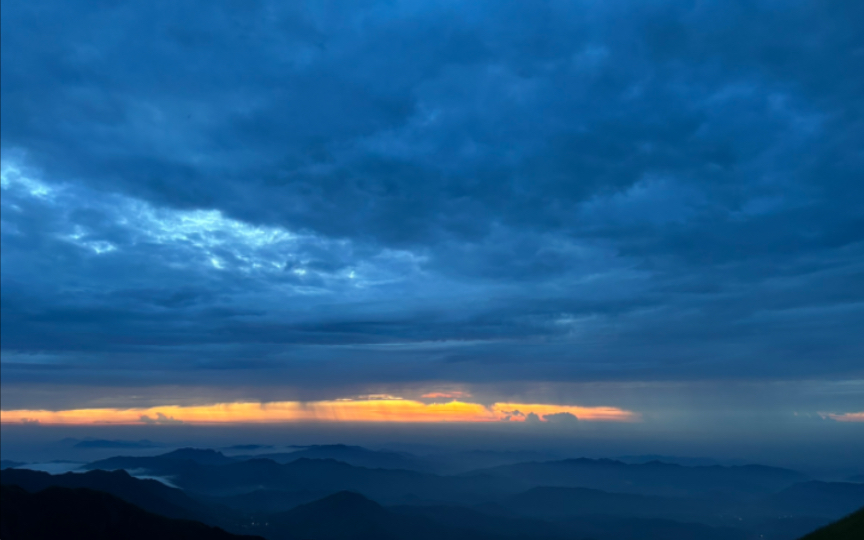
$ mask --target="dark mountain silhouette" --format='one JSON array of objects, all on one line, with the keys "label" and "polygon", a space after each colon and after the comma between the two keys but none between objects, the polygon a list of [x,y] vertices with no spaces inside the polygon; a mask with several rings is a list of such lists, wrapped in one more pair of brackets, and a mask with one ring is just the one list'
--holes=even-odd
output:
[{"label": "dark mountain silhouette", "polygon": [[88,464],[82,468],[90,470],[96,469],[109,470],[122,469],[127,470],[146,470],[163,475],[174,474],[177,469],[183,467],[183,462],[190,462],[202,465],[222,465],[238,461],[215,450],[207,449],[183,448],[159,455],[143,457],[139,456],[118,456],[96,461]]},{"label": "dark mountain silhouette", "polygon": [[80,449],[105,449],[154,448],[161,446],[145,439],[135,441],[115,440],[93,439],[85,439],[75,443],[72,447]]},{"label": "dark mountain silhouette", "polygon": [[182,448],[157,456],[162,459],[185,460],[189,460],[204,465],[221,465],[238,461],[234,458],[226,456],[220,452],[210,449]]},{"label": "dark mountain silhouette", "polygon": [[851,476],[848,480],[849,482],[864,483],[864,475],[853,475],[855,476]]},{"label": "dark mountain silhouette", "polygon": [[188,469],[193,469],[202,465],[190,459],[167,458],[160,456],[141,457],[123,456],[118,456],[92,462],[81,466],[81,470],[114,470],[141,471],[152,475],[169,477]]},{"label": "dark mountain silhouette", "polygon": [[372,450],[357,446],[340,445],[316,445],[292,452],[274,453],[251,456],[235,456],[236,459],[271,459],[282,465],[301,458],[314,459],[332,459],[357,466],[370,468],[401,469],[417,471],[430,471],[434,468],[433,464],[410,454],[394,452]]},{"label": "dark mountain silhouette", "polygon": [[8,468],[21,467],[19,466],[25,465],[25,463],[16,461],[8,460],[0,460],[0,470]]},{"label": "dark mountain silhouette", "polygon": [[653,454],[635,455],[620,456],[613,459],[630,464],[642,464],[654,461],[685,466],[703,466],[726,465],[744,465],[748,463],[741,460],[729,460],[722,462],[712,458],[672,456]]},{"label": "dark mountain silhouette", "polygon": [[562,457],[543,452],[521,451],[499,451],[474,450],[459,452],[435,454],[424,458],[433,464],[435,471],[440,473],[457,474],[468,472],[478,469],[527,462],[538,462],[558,460]]},{"label": "dark mountain silhouette", "polygon": [[39,492],[50,487],[85,488],[105,492],[142,508],[147,511],[174,518],[208,521],[213,511],[203,504],[193,499],[180,490],[169,487],[155,480],[145,480],[134,478],[124,471],[109,471],[96,470],[85,473],[68,473],[60,475],[53,475],[43,472],[24,469],[10,469],[0,472],[0,482],[4,485],[16,485],[31,493]]},{"label": "dark mountain silhouette", "polygon": [[[188,460],[205,465],[221,465],[241,461],[268,459],[281,464],[286,464],[299,459],[332,459],[353,465],[370,468],[401,469],[418,471],[431,469],[432,465],[417,457],[404,453],[370,450],[360,446],[338,445],[317,445],[306,447],[296,451],[288,452],[227,456],[218,451],[207,449],[183,448],[162,455],[144,457],[136,456],[118,456],[90,463],[90,468],[114,469],[146,469],[156,467],[160,459]],[[259,445],[236,445],[232,449],[257,449],[266,447]]]},{"label": "dark mountain silhouette", "polygon": [[390,469],[374,469],[353,466],[336,460],[317,460],[302,458],[283,465],[268,459],[254,459],[219,465],[203,465],[188,459],[167,459],[163,456],[146,458],[112,458],[85,465],[87,469],[114,469],[143,470],[152,475],[170,477],[173,483],[182,488],[213,496],[231,496],[258,490],[305,491],[332,493],[345,490],[362,492],[379,500],[395,504],[412,500],[420,500],[476,503],[519,491],[508,480],[484,476],[468,477],[445,477],[413,471]]},{"label": "dark mountain silhouette", "polygon": [[[302,458],[311,459],[336,459],[334,458],[311,458],[298,451],[299,452],[283,452],[267,453],[252,455],[243,455],[231,456],[240,461],[245,461],[259,459],[265,459],[273,461],[281,465],[287,464]],[[355,465],[344,460],[336,460],[353,465]]]},{"label": "dark mountain silhouette", "polygon": [[257,450],[268,449],[273,448],[273,445],[249,444],[239,444],[223,448],[226,450],[246,450],[244,451]]},{"label": "dark mountain silhouette", "polygon": [[864,538],[864,508],[862,508],[838,521],[815,531],[803,537],[801,540],[859,540]]},{"label": "dark mountain silhouette", "polygon": [[808,479],[805,475],[791,470],[755,465],[728,467],[719,466],[699,467],[687,467],[659,462],[651,462],[643,464],[626,464],[619,461],[604,459],[597,460],[581,458],[557,461],[523,463],[477,470],[463,476],[486,476],[511,480],[527,488],[538,486],[583,487],[625,493],[676,496],[690,496],[711,493],[724,493],[732,495],[752,495],[770,493]]},{"label": "dark mountain silhouette", "polygon": [[19,486],[1,485],[0,490],[2,501],[2,512],[0,516],[0,535],[5,540],[77,539],[98,540],[241,540],[264,540],[258,537],[232,535],[221,529],[193,521],[173,519],[151,513],[107,493],[86,489],[73,489],[58,487],[51,487],[34,494],[29,493]]}]

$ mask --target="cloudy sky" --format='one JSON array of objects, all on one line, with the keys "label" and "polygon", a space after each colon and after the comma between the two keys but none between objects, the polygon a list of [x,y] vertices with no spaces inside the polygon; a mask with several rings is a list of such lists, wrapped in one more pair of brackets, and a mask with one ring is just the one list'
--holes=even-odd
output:
[{"label": "cloudy sky", "polygon": [[[220,403],[278,402],[323,419],[353,419],[344,409],[392,405],[421,411],[478,406],[443,419],[534,419],[511,405],[534,404],[541,422],[572,416],[634,423],[734,416],[784,418],[802,433],[817,423],[861,431],[864,401],[864,3],[856,0],[371,1],[359,2],[84,2],[28,0],[2,3],[2,385],[4,422],[71,418],[75,410],[136,408],[129,422],[153,423],[185,414]],[[70,411],[66,417],[33,417],[37,410]]]}]

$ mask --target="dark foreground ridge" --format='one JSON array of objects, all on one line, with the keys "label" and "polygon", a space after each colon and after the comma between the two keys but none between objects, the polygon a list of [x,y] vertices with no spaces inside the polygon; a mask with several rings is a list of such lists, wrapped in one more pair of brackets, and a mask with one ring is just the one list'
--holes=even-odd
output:
[{"label": "dark foreground ridge", "polygon": [[2,513],[0,517],[0,536],[5,540],[40,540],[55,539],[74,540],[78,539],[101,540],[262,540],[260,537],[233,535],[219,528],[192,521],[173,519],[150,513],[109,494],[88,489],[73,489],[58,487],[50,487],[32,495],[18,486],[2,485]]},{"label": "dark foreground ridge", "polygon": [[863,507],[842,519],[805,536],[800,540],[859,540],[864,539],[864,509]]},{"label": "dark foreground ridge", "polygon": [[73,489],[84,488],[107,493],[150,512],[172,518],[204,521],[204,515],[209,512],[205,506],[191,498],[180,490],[169,487],[155,480],[134,478],[123,470],[111,471],[96,470],[85,473],[67,473],[59,475],[51,475],[45,472],[22,469],[11,469],[0,472],[0,482],[4,485],[15,485],[33,494],[51,487],[60,487]]}]

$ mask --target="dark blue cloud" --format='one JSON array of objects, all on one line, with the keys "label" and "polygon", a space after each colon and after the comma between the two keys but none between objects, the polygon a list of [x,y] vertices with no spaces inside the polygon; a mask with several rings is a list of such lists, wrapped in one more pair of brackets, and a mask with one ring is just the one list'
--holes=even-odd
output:
[{"label": "dark blue cloud", "polygon": [[463,382],[530,381],[860,378],[864,295],[863,75],[864,9],[859,1],[732,2],[481,2],[294,3],[10,2],[3,5],[0,142],[3,151],[2,312],[3,384],[266,384],[276,377],[307,382],[311,387],[446,380]]}]

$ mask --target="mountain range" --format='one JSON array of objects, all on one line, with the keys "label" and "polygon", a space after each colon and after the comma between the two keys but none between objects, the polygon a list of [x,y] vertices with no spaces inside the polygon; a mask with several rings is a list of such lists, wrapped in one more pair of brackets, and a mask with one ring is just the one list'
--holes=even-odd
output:
[{"label": "mountain range", "polygon": [[[8,468],[0,472],[0,482],[36,495],[50,489],[87,489],[115,497],[144,511],[173,519],[193,520],[237,534],[255,534],[270,540],[324,540],[376,538],[413,538],[558,540],[587,538],[616,540],[639,539],[793,540],[864,505],[864,484],[848,482],[819,482],[792,470],[757,465],[735,466],[686,466],[657,462],[628,464],[617,460],[574,459],[506,464],[450,475],[395,468],[396,463],[411,463],[415,458],[408,453],[366,450],[359,447],[329,445],[306,447],[291,454],[300,456],[284,463],[258,456],[228,456],[216,450],[185,448],[150,457],[119,456],[89,463],[79,472],[54,475],[22,468]],[[341,454],[366,457],[389,467],[364,467],[332,459],[312,459],[307,456]]]}]

